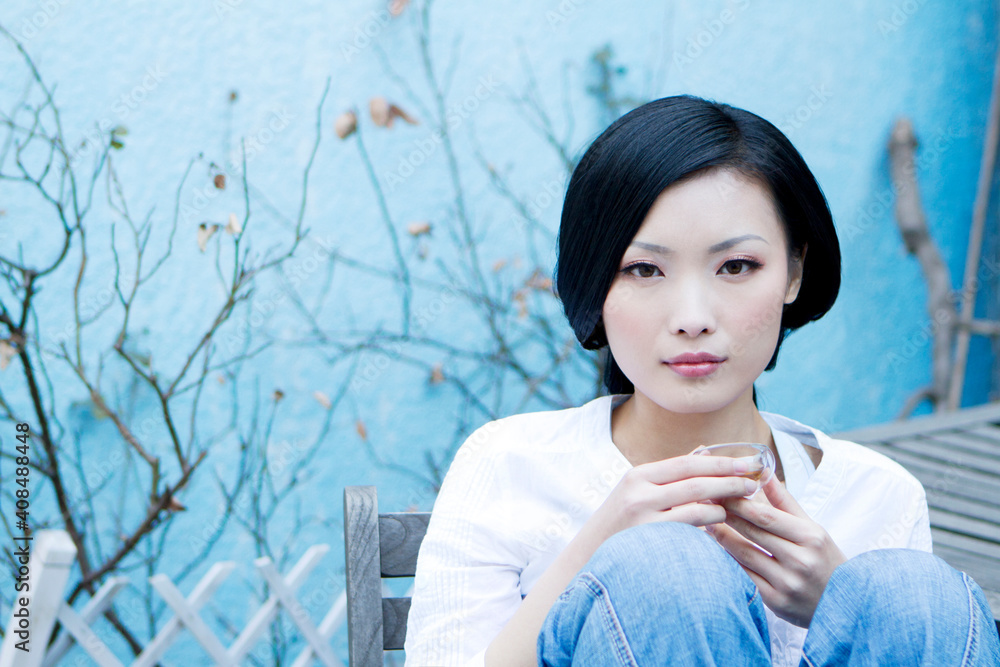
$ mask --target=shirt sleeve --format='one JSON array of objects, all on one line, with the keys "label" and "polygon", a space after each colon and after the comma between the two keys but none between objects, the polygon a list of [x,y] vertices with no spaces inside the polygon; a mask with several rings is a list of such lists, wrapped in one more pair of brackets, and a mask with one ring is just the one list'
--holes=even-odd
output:
[{"label": "shirt sleeve", "polygon": [[926,494],[921,484],[920,488],[919,497],[914,501],[916,519],[908,541],[907,548],[923,551],[930,553],[932,552],[932,539],[930,527],[928,504],[926,498]]},{"label": "shirt sleeve", "polygon": [[498,468],[493,446],[486,446],[496,433],[484,438],[482,429],[472,435],[460,449],[442,484],[419,552],[404,649],[407,666],[483,665],[485,649],[521,605],[520,574],[524,566],[523,555],[506,524],[504,512],[498,506]]}]

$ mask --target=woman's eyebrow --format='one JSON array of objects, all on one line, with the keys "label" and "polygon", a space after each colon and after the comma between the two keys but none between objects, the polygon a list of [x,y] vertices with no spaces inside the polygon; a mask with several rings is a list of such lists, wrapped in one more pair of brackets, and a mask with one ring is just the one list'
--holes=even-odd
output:
[{"label": "woman's eyebrow", "polygon": [[749,240],[758,240],[768,244],[768,242],[763,238],[755,234],[746,234],[741,236],[732,238],[710,246],[709,250],[709,254],[713,254],[722,252],[742,242]]},{"label": "woman's eyebrow", "polygon": [[[758,240],[768,244],[764,238],[754,234],[747,234],[736,237],[711,245],[708,250],[709,254],[715,254],[726,250],[742,242],[750,240]],[[636,241],[630,245],[662,255],[669,255],[675,252],[671,249],[660,245]]]}]

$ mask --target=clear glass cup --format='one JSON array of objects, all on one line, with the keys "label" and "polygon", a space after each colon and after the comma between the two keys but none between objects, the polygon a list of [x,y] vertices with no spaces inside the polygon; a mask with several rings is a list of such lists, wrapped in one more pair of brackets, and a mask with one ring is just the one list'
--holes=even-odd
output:
[{"label": "clear glass cup", "polygon": [[754,443],[724,443],[705,447],[693,453],[697,455],[725,456],[744,461],[748,464],[748,472],[739,475],[757,482],[757,487],[754,492],[744,497],[751,500],[756,494],[773,476],[776,464],[773,452],[765,445]]}]

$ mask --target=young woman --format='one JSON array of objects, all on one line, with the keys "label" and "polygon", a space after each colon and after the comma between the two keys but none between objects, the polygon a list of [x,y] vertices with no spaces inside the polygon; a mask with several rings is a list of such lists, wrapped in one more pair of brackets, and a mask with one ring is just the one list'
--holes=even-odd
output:
[{"label": "young woman", "polygon": [[[754,381],[774,366],[784,334],[822,316],[834,303],[840,284],[840,250],[828,206],[816,181],[797,151],[774,125],[746,111],[688,96],[659,99],[631,111],[609,127],[586,151],[569,182],[560,226],[557,289],[569,321],[585,349],[608,348],[605,380],[609,394],[574,409],[518,415],[486,424],[464,442],[443,482],[419,556],[405,647],[407,665],[800,665],[1000,665],[1000,642],[985,597],[975,582],[932,555],[927,505],[921,484],[900,466],[877,453],[756,407]],[[752,500],[744,498],[757,488],[735,458],[692,455],[702,445],[751,441],[769,446],[777,460],[776,476]]]}]

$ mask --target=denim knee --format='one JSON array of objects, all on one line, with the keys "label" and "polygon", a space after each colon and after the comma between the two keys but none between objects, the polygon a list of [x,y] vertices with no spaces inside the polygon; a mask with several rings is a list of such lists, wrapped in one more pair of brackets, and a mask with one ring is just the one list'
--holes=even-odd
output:
[{"label": "denim knee", "polygon": [[907,549],[885,549],[866,552],[848,560],[834,571],[821,598],[809,630],[804,651],[815,664],[880,664],[891,657],[893,664],[928,664],[985,665],[1000,657],[995,627],[989,607],[981,588],[970,578],[933,554]]},{"label": "denim knee", "polygon": [[689,525],[672,522],[656,522],[629,528],[605,540],[550,609],[538,638],[537,651],[539,665],[604,664],[628,665],[662,663],[667,655],[674,664],[770,664],[769,639],[764,606],[756,587],[735,560],[708,534]]},{"label": "denim knee", "polygon": [[[759,594],[754,584],[738,564],[710,535],[691,525],[675,522],[654,522],[633,527],[617,533],[602,544],[582,570],[612,586],[620,579],[643,582],[643,587],[651,593],[658,591],[688,601],[695,599],[707,602],[723,597],[742,596],[748,605]],[[720,609],[717,605],[705,604],[704,609]]]}]

